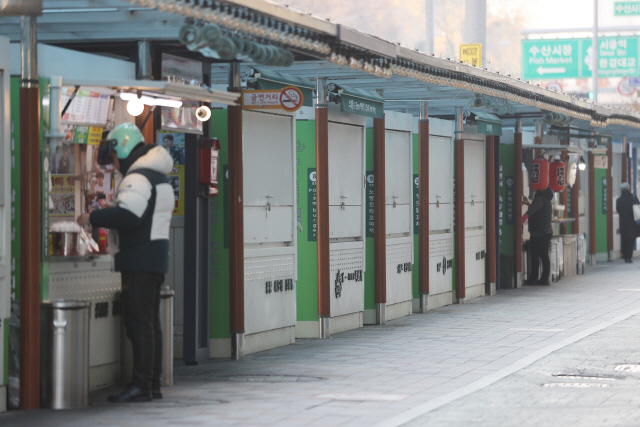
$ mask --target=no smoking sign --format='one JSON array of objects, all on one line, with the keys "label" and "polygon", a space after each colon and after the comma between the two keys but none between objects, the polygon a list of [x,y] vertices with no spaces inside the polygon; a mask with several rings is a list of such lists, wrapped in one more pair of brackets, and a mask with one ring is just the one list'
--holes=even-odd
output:
[{"label": "no smoking sign", "polygon": [[280,105],[284,110],[292,112],[300,109],[303,103],[304,99],[302,92],[297,87],[289,86],[282,89],[280,95]]}]

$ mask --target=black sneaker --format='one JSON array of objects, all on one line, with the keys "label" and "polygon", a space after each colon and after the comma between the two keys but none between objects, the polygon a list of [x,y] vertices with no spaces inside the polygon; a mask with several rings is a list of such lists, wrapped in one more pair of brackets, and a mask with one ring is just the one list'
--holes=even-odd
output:
[{"label": "black sneaker", "polygon": [[538,280],[534,279],[527,279],[529,280],[525,280],[524,283],[526,285],[531,285],[536,284],[534,283]]},{"label": "black sneaker", "polygon": [[633,260],[631,259],[627,259],[626,258],[625,263],[633,263]]},{"label": "black sneaker", "polygon": [[114,403],[122,403],[143,402],[147,402],[152,401],[152,396],[149,390],[143,390],[133,385],[129,385],[122,393],[108,396],[107,401]]},{"label": "black sneaker", "polygon": [[151,392],[152,398],[155,400],[164,398],[163,397],[163,395],[161,391],[160,387],[154,388],[156,387],[152,387]]},{"label": "black sneaker", "polygon": [[550,286],[550,283],[548,279],[546,280],[536,280],[534,283],[535,285]]}]

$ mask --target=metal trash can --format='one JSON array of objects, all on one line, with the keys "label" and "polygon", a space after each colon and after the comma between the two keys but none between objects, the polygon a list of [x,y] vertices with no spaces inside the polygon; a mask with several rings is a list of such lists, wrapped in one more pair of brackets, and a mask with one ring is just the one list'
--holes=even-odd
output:
[{"label": "metal trash can", "polygon": [[58,409],[75,409],[88,407],[89,401],[89,323],[91,302],[87,301],[65,300],[55,300],[41,304],[41,374],[40,378],[41,388],[41,406],[45,408]]},{"label": "metal trash can", "polygon": [[560,273],[563,268],[563,261],[562,240],[562,236],[552,236],[550,244],[550,277],[553,282],[560,280]]},{"label": "metal trash can", "polygon": [[[174,331],[173,327],[174,319],[174,302],[175,292],[166,287],[161,288],[160,303],[160,308],[159,313],[162,332],[163,352],[161,386],[173,386],[173,337]],[[124,321],[122,322],[121,355],[121,381],[124,385],[130,383],[133,375],[133,355],[131,343],[127,336]]]},{"label": "metal trash can", "polygon": [[576,253],[577,271],[578,274],[584,274],[584,269],[586,258],[586,242],[584,234],[577,234],[577,249]]},{"label": "metal trash can", "polygon": [[563,255],[564,261],[563,276],[568,277],[577,276],[577,235],[573,235],[565,235],[562,237],[563,245]]}]

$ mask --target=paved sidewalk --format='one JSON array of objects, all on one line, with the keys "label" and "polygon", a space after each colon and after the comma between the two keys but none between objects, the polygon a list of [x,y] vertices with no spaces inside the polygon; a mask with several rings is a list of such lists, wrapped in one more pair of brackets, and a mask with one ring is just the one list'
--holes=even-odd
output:
[{"label": "paved sidewalk", "polygon": [[162,426],[189,425],[241,426],[268,425],[291,426],[393,426],[405,424],[453,401],[490,385],[553,352],[640,312],[640,264],[625,264],[619,261],[589,268],[586,275],[564,279],[547,287],[525,287],[521,289],[500,291],[497,296],[480,298],[469,302],[395,320],[384,326],[370,326],[334,335],[330,340],[300,340],[294,345],[248,356],[244,361],[214,361],[195,367],[176,366],[175,386],[164,390],[165,400],[146,404],[112,405],[105,403],[106,392],[91,394],[92,406],[84,410],[64,411],[15,411],[0,415],[0,425],[63,426],[107,425],[128,426]]}]

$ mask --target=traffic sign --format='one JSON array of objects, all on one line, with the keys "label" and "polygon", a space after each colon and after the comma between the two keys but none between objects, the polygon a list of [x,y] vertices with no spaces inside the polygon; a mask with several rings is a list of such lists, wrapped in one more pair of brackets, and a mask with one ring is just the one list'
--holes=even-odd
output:
[{"label": "traffic sign", "polygon": [[482,44],[464,44],[460,46],[460,60],[463,62],[468,63],[474,66],[478,67],[482,66]]},{"label": "traffic sign", "polygon": [[296,111],[301,108],[304,98],[301,90],[293,86],[289,86],[282,89],[279,99],[280,105],[284,110],[292,112],[292,111]]},{"label": "traffic sign", "polygon": [[640,15],[640,1],[618,1],[614,3],[614,16],[629,16]]},{"label": "traffic sign", "polygon": [[[592,39],[584,39],[522,40],[523,64],[523,78],[530,79],[591,78],[591,51]],[[622,77],[638,75],[638,37],[631,37],[610,37],[600,38],[598,42],[599,49],[598,56],[598,77]]]}]

